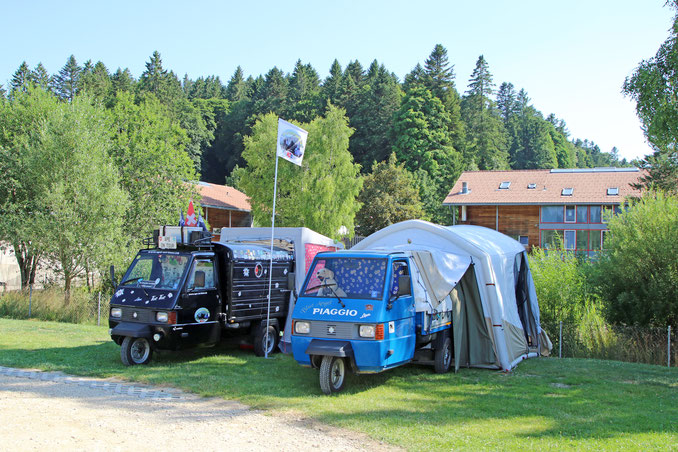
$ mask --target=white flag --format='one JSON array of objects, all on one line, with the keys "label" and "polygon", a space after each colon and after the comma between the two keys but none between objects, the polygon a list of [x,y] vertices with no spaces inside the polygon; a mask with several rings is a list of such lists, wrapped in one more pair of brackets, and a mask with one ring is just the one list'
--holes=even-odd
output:
[{"label": "white flag", "polygon": [[290,123],[279,118],[278,125],[277,150],[277,155],[297,165],[301,166],[307,140],[308,132]]}]

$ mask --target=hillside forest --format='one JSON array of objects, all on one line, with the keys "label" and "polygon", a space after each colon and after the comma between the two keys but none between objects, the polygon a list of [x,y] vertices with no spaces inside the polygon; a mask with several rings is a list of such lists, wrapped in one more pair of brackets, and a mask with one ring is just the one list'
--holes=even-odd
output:
[{"label": "hillside forest", "polygon": [[495,83],[488,62],[481,54],[465,86],[458,86],[457,75],[444,47],[438,43],[423,64],[418,64],[401,80],[376,60],[364,67],[359,61],[350,61],[344,68],[336,59],[329,69],[329,75],[323,80],[313,66],[298,60],[290,74],[274,66],[264,75],[246,75],[239,66],[225,84],[218,75],[201,76],[194,80],[164,68],[160,53],[154,52],[138,79],[127,69],[109,70],[104,62],[88,60],[81,65],[72,55],[57,74],[49,74],[40,62],[32,70],[25,61],[16,71],[3,95],[11,99],[31,86],[39,87],[66,102],[84,94],[112,111],[124,99],[131,98],[136,106],[147,104],[151,97],[170,122],[182,129],[187,138],[180,146],[190,158],[201,180],[214,183],[238,183],[231,177],[235,168],[248,166],[243,156],[244,138],[250,135],[256,120],[268,112],[297,123],[307,123],[325,114],[330,105],[342,109],[351,129],[348,150],[363,175],[370,174],[375,163],[385,163],[392,152],[412,178],[429,219],[443,223],[450,222],[449,214],[439,205],[462,170],[487,170],[610,166],[625,165],[615,148],[605,153],[591,140],[570,138],[565,121],[554,114],[545,115],[533,106],[526,90],[509,82]]}]

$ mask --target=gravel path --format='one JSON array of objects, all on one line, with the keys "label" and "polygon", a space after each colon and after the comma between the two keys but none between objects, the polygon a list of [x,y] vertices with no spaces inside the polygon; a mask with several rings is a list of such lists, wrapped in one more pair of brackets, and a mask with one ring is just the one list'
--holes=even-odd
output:
[{"label": "gravel path", "polygon": [[203,398],[173,389],[157,388],[113,380],[71,377],[58,373],[26,371],[0,367],[0,451],[63,450],[97,450],[132,451],[145,449],[217,451],[232,450],[242,451],[277,450],[301,451],[319,449],[324,451],[381,450],[393,450],[388,446],[369,439],[363,435],[282,414],[265,415],[237,402],[213,398]]}]

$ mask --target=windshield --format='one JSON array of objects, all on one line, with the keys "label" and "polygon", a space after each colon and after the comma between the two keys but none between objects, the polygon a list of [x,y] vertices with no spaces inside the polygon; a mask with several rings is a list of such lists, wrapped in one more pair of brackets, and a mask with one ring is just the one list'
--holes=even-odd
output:
[{"label": "windshield", "polygon": [[127,272],[125,278],[120,284],[129,287],[138,287],[164,289],[173,290],[178,288],[188,263],[190,256],[167,253],[147,253],[137,255]]},{"label": "windshield", "polygon": [[330,297],[334,296],[363,299],[382,299],[386,272],[387,259],[381,258],[338,258],[321,258],[316,260],[310,271],[310,278],[302,295],[316,297]]}]

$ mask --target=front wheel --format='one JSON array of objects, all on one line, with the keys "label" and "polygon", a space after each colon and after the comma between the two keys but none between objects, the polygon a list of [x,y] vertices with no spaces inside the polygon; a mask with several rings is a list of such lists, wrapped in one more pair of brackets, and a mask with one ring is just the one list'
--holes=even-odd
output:
[{"label": "front wheel", "polygon": [[346,371],[346,367],[344,358],[329,356],[323,356],[320,367],[319,376],[320,386],[324,394],[328,395],[339,392],[343,389],[345,383]]},{"label": "front wheel", "polygon": [[434,364],[434,368],[436,373],[445,373],[449,371],[451,365],[452,357],[452,352],[451,339],[447,336],[443,342],[443,346],[435,350]]},{"label": "front wheel", "polygon": [[153,350],[148,339],[144,338],[125,337],[121,345],[121,359],[124,365],[128,366],[133,365],[146,364],[150,362]]}]

